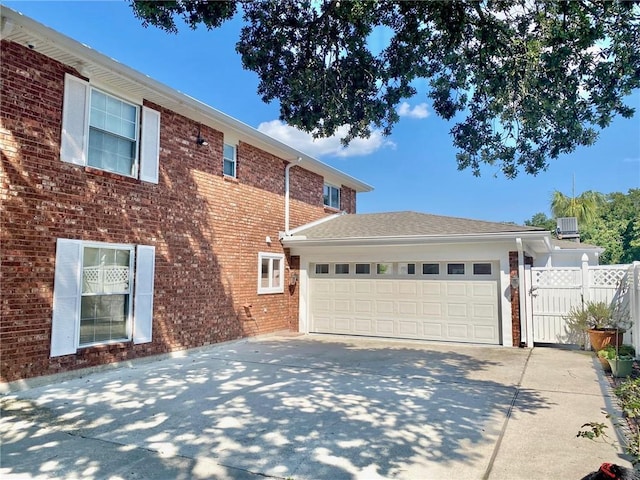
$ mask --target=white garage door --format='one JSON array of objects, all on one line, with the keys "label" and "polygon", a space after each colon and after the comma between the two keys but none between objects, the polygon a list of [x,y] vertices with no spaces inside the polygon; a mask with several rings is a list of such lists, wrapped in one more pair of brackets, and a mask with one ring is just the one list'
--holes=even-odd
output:
[{"label": "white garage door", "polygon": [[337,278],[330,276],[310,277],[310,332],[399,338],[500,344],[497,281],[493,279],[436,279],[382,278],[372,275],[367,278],[359,278],[354,275]]}]

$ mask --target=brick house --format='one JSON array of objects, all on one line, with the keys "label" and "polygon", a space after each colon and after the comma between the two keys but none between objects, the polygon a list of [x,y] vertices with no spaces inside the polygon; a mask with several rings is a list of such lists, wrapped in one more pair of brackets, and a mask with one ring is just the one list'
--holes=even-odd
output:
[{"label": "brick house", "polygon": [[530,267],[597,265],[602,248],[551,238],[551,233],[540,228],[408,212],[356,214],[356,196],[373,188],[198,101],[160,83],[22,15],[2,7],[0,138],[1,155],[0,382],[8,382],[197,347],[275,331],[353,335],[510,346],[533,345],[535,337],[531,311]]},{"label": "brick house", "polygon": [[258,334],[298,328],[298,258],[287,253],[279,239],[285,231],[341,211],[356,213],[356,193],[370,191],[371,187],[89,48],[3,6],[2,13],[0,141],[2,159],[1,182],[1,382],[7,382],[196,347]]}]

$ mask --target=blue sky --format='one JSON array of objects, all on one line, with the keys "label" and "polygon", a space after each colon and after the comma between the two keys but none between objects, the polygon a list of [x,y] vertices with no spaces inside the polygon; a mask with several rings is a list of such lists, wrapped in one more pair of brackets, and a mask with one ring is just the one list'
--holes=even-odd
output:
[{"label": "blue sky", "polygon": [[307,136],[278,122],[278,104],[264,104],[256,92],[258,80],[254,73],[242,69],[240,56],[234,51],[242,19],[236,19],[215,30],[182,28],[177,35],[167,34],[153,27],[143,28],[125,0],[88,1],[6,1],[2,3],[143,73],[316,157],[320,160],[373,186],[375,191],[358,196],[358,212],[363,213],[410,210],[435,214],[484,220],[522,223],[540,211],[550,216],[549,206],[551,194],[555,189],[571,196],[574,179],[576,195],[590,189],[604,193],[625,192],[632,188],[640,188],[640,91],[627,102],[639,110],[633,119],[616,119],[595,145],[551,161],[548,170],[535,176],[521,174],[514,180],[505,179],[496,167],[484,167],[480,178],[474,177],[470,171],[458,171],[449,131],[454,124],[436,117],[424,93],[409,100],[400,108],[401,118],[390,137],[375,135],[370,139],[355,142],[347,151],[341,150],[338,139],[327,139],[313,144]]}]

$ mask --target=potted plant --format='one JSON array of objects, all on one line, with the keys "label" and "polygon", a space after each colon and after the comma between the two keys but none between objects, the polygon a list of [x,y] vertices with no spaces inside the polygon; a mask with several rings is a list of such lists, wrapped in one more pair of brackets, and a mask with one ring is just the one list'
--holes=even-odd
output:
[{"label": "potted plant", "polygon": [[635,350],[633,346],[624,344],[623,345],[615,346],[610,344],[597,352],[598,357],[605,371],[611,371],[615,377],[625,377],[631,375],[635,354]]},{"label": "potted plant", "polygon": [[618,311],[617,308],[603,301],[596,302],[587,302],[583,305],[579,307],[573,307],[565,317],[564,317],[570,329],[575,330],[581,329],[588,334],[590,344],[596,352],[610,344],[615,346],[621,344],[623,335],[626,330],[630,326],[628,316],[623,313]]}]

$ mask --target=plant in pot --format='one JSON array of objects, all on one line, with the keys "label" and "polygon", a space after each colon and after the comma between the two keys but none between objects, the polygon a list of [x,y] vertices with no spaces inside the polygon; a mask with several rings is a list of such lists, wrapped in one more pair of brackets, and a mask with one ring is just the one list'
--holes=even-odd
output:
[{"label": "plant in pot", "polygon": [[611,371],[614,377],[625,377],[631,375],[633,364],[635,357],[635,350],[633,346],[624,344],[623,345],[615,346],[610,344],[597,352],[598,357],[605,371]]},{"label": "plant in pot", "polygon": [[588,334],[589,341],[593,350],[598,351],[610,344],[615,346],[621,344],[623,335],[626,330],[630,326],[629,321],[629,316],[622,312],[618,311],[618,308],[605,302],[600,301],[598,302],[587,302],[583,305],[579,307],[573,307],[564,318],[569,328],[573,330],[581,329]]}]

